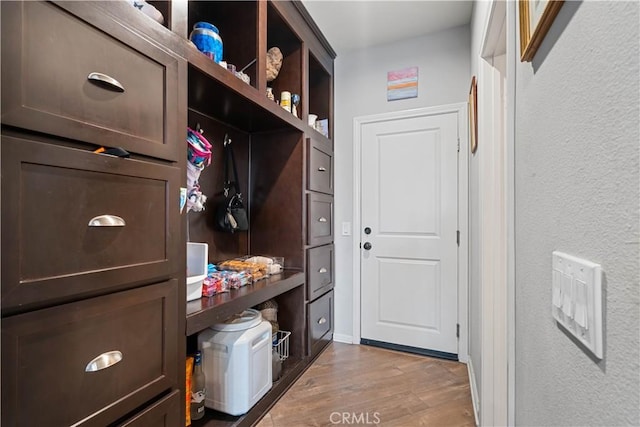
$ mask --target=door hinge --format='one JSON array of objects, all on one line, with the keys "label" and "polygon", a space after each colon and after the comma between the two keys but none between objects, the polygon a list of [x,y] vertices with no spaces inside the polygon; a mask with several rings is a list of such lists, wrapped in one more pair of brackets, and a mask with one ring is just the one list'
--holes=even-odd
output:
[{"label": "door hinge", "polygon": [[457,151],[460,152],[460,139],[458,136],[457,141]]},{"label": "door hinge", "polygon": [[456,337],[459,338],[460,336],[460,324],[456,324]]},{"label": "door hinge", "polygon": [[458,229],[456,232],[456,242],[459,247],[460,245],[460,232]]}]

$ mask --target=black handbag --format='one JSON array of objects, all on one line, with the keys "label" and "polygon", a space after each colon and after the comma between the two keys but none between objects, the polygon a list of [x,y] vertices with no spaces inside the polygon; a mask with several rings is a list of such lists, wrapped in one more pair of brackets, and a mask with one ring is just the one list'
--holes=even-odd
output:
[{"label": "black handbag", "polygon": [[[224,182],[223,195],[216,209],[216,225],[219,230],[225,232],[233,233],[237,231],[247,231],[249,228],[248,216],[241,194],[233,150],[231,146],[231,140],[225,134],[224,147]],[[229,168],[233,169],[234,182],[229,180]]]}]

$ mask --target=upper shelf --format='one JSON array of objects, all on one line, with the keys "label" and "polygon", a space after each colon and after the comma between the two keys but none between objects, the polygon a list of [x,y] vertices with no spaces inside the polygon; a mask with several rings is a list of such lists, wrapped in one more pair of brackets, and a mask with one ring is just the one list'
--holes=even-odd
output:
[{"label": "upper shelf", "polygon": [[[97,2],[99,7],[135,32],[182,57],[188,62],[188,103],[189,107],[245,132],[256,132],[286,129],[295,129],[307,133],[313,130],[308,124],[308,113],[318,114],[319,119],[330,118],[333,111],[331,92],[332,86],[332,59],[335,55],[324,39],[320,40],[315,26],[301,4],[295,3],[252,0],[242,1],[182,1],[152,0],[149,2],[164,15],[165,23],[160,24],[142,13],[135,13],[135,9],[125,2]],[[217,27],[223,44],[223,59],[229,64],[235,64],[237,71],[250,64],[244,71],[250,78],[249,85],[200,52],[188,39],[194,24],[201,21],[208,22]],[[273,46],[279,47],[283,55],[283,63],[277,78],[270,82],[266,82],[266,51]],[[299,94],[302,100],[297,108],[297,117],[267,97],[267,86],[271,87],[276,100],[280,99],[282,91]]]},{"label": "upper shelf", "polygon": [[247,286],[237,289],[233,289],[229,292],[215,295],[211,297],[205,297],[187,303],[186,313],[187,317],[186,328],[186,335],[192,335],[228,318],[235,314],[304,284],[304,273],[286,269],[283,273],[269,277]]}]

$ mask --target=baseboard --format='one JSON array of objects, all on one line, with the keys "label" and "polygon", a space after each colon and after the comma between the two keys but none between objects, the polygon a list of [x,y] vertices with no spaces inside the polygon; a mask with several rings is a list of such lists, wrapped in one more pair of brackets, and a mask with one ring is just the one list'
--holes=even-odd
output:
[{"label": "baseboard", "polygon": [[336,342],[351,344],[353,344],[353,337],[349,335],[333,333],[333,340]]},{"label": "baseboard", "polygon": [[469,380],[471,393],[472,403],[474,414],[475,422],[476,426],[479,426],[479,412],[480,404],[474,370],[473,367],[472,360],[469,356],[467,364]]}]

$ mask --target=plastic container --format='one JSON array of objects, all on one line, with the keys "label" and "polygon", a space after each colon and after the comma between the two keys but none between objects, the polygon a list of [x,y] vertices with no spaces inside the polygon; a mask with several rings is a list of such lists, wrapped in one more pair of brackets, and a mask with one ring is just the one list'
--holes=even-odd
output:
[{"label": "plastic container", "polygon": [[204,280],[207,276],[208,252],[208,244],[204,243],[195,243],[187,242],[187,295],[186,300],[189,301],[195,300],[202,297],[202,285]]},{"label": "plastic container", "polygon": [[261,314],[256,310],[249,309],[229,319],[224,323],[214,325],[198,335],[198,348],[203,352],[203,365],[206,378],[206,394],[205,406],[234,416],[245,414],[261,398],[265,395],[272,385],[272,332],[270,323],[263,320]]}]

